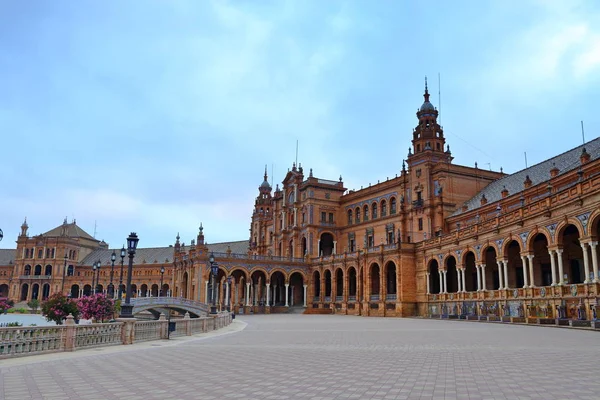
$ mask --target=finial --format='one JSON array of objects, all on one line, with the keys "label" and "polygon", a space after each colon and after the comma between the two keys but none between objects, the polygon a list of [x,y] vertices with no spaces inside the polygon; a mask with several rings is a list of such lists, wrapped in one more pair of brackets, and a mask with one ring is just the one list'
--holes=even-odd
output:
[{"label": "finial", "polygon": [[203,235],[203,226],[201,221],[199,229],[199,234],[202,235]]},{"label": "finial", "polygon": [[177,242],[178,240],[179,242],[180,236],[178,231],[176,238]]},{"label": "finial", "polygon": [[425,90],[424,97],[426,102],[429,102],[429,95],[427,83],[427,78],[425,75]]},{"label": "finial", "polygon": [[310,168],[309,175],[309,177],[313,177],[313,172],[312,168]]},{"label": "finial", "polygon": [[267,165],[265,165],[264,180],[266,181],[268,176],[267,175]]},{"label": "finial", "polygon": [[403,160],[402,163],[402,171],[404,171],[405,173],[406,169],[405,160]]},{"label": "finial", "polygon": [[342,182],[342,175],[340,175],[339,180],[339,182]]},{"label": "finial", "polygon": [[503,169],[504,168],[500,167],[500,173],[503,173]]},{"label": "finial", "polygon": [[425,78],[425,93],[428,93],[427,76],[426,75]]},{"label": "finial", "polygon": [[65,217],[63,223],[65,226],[68,222],[67,221],[67,217]]}]

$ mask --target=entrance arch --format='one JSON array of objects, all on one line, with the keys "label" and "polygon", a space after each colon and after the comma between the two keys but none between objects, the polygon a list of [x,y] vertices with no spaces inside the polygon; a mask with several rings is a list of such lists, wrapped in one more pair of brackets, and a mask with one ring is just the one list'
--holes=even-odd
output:
[{"label": "entrance arch", "polygon": [[0,297],[8,297],[8,292],[9,288],[7,284],[3,284],[1,285],[0,286]]},{"label": "entrance arch", "polygon": [[[258,270],[251,273],[251,304],[255,306],[264,306],[266,298],[266,281],[267,277],[263,271]],[[283,293],[285,294],[285,290]]]},{"label": "entrance arch", "polygon": [[336,283],[335,286],[336,286],[335,293],[336,298],[335,301],[343,301],[344,281],[344,276],[343,271],[341,268],[337,268],[335,274]]},{"label": "entrance arch", "polygon": [[290,275],[289,281],[289,285],[291,293],[290,294],[290,306],[304,306],[306,303],[304,296],[304,280],[302,274],[295,272]]},{"label": "entrance arch", "polygon": [[36,283],[32,285],[32,292],[31,299],[33,300],[37,300],[39,296],[40,288],[39,284]]},{"label": "entrance arch", "polygon": [[386,299],[395,300],[397,295],[397,290],[396,277],[397,275],[395,262],[390,261],[386,263]]},{"label": "entrance arch", "polygon": [[79,298],[79,293],[80,289],[79,285],[75,284],[71,286],[70,295],[71,298]]},{"label": "entrance arch", "polygon": [[34,271],[34,275],[37,276],[41,275],[42,271],[42,266],[38,264],[37,266],[36,264]]},{"label": "entrance arch", "polygon": [[533,239],[532,248],[533,246],[533,263],[532,267],[534,272],[534,282],[530,282],[530,285],[537,286],[537,285],[546,286],[550,286],[552,282],[551,271],[550,256],[548,250],[548,240],[544,234],[538,233]]},{"label": "entrance arch", "polygon": [[[579,231],[575,225],[570,224],[565,227],[559,240],[559,243],[562,243],[563,251],[563,260],[565,268],[563,272],[567,277],[566,282],[570,284],[575,284],[584,283],[586,279],[584,264],[583,250],[580,241],[580,235]],[[591,258],[588,261],[591,266]],[[559,270],[557,266],[555,270]],[[558,277],[556,281],[560,281]]]},{"label": "entrance arch", "polygon": [[456,259],[453,255],[446,258],[446,288],[448,293],[453,293],[458,292],[458,275],[456,263]]},{"label": "entrance arch", "polygon": [[380,269],[379,264],[373,263],[370,268],[369,274],[371,283],[370,288],[370,300],[376,301],[380,299]]},{"label": "entrance arch", "polygon": [[353,266],[348,269],[348,296],[349,296],[348,300],[350,301],[354,301],[356,300],[357,288],[357,275],[356,270]]},{"label": "entrance arch", "polygon": [[434,259],[430,261],[428,272],[429,270],[429,288],[431,294],[439,294],[441,289],[440,284],[439,265],[437,260]]},{"label": "entrance arch", "polygon": [[315,302],[319,302],[321,293],[320,290],[321,285],[320,280],[320,275],[319,271],[314,271],[313,276],[313,301]]},{"label": "entrance arch", "polygon": [[329,270],[325,270],[324,274],[325,284],[325,302],[327,302],[331,301],[332,281],[331,271]]},{"label": "entrance arch", "polygon": [[[465,268],[464,272],[465,276],[465,286],[464,290],[468,292],[475,292],[477,289],[477,276],[475,260],[475,255],[472,251],[468,251],[465,256]],[[493,287],[494,290],[498,289],[498,286]],[[497,279],[495,279],[495,283],[497,283]],[[489,271],[492,272],[492,276],[494,271]]]},{"label": "entrance arch", "polygon": [[43,285],[42,290],[42,300],[45,300],[49,297],[50,293],[50,284],[47,283]]},{"label": "entrance arch", "polygon": [[151,296],[154,297],[158,297],[159,293],[159,285],[157,284],[153,284],[151,287]]},{"label": "entrance arch", "polygon": [[87,284],[85,284],[83,290],[83,296],[90,296],[91,294],[91,285]]},{"label": "entrance arch", "polygon": [[29,285],[26,283],[22,285],[21,291],[21,295],[20,297],[21,301],[26,301],[28,297],[29,291]]},{"label": "entrance arch", "polygon": [[485,270],[486,286],[485,284],[486,289],[491,287],[495,290],[500,289],[500,283],[502,278],[502,282],[506,284],[504,281],[504,277],[500,278],[500,269],[498,268],[497,255],[495,247],[490,246],[485,249],[483,256],[483,263],[486,267]]},{"label": "entrance arch", "polygon": [[521,252],[521,247],[518,241],[512,239],[508,244],[505,250],[504,256],[507,261],[508,265],[508,288],[520,288],[524,287],[524,273],[523,266],[520,254]]},{"label": "entrance arch", "polygon": [[280,271],[276,271],[271,274],[270,281],[270,289],[272,292],[270,295],[270,299],[271,305],[276,306],[285,306],[285,278],[284,274]]}]

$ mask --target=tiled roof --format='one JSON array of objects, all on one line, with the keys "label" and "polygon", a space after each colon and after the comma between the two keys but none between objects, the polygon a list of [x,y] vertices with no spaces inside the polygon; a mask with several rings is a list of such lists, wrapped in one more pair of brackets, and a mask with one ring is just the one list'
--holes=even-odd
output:
[{"label": "tiled roof", "polygon": [[233,254],[247,254],[249,247],[249,243],[248,239],[243,241],[226,242],[211,244],[206,245],[210,251],[217,252],[223,252],[221,253],[227,252],[228,246]]},{"label": "tiled roof", "polygon": [[[533,186],[544,182],[550,180],[550,170],[555,167],[559,169],[559,175],[575,169],[580,166],[580,157],[584,147],[591,157],[590,161],[600,158],[600,137],[542,162],[492,182],[472,198],[465,203],[470,211],[481,207],[481,199],[484,194],[489,204],[502,199],[501,193],[504,188],[508,189],[509,196],[524,190],[524,183],[527,175],[531,181]],[[461,208],[452,215],[458,215],[462,213],[462,205],[457,205]]]},{"label": "tiled roof", "polygon": [[14,262],[16,254],[16,250],[14,249],[0,249],[0,265],[5,266],[14,264]]},{"label": "tiled roof", "polygon": [[[67,224],[67,233],[69,237],[81,237],[92,240],[97,240],[92,236],[90,235],[81,228],[74,222]],[[43,236],[50,237],[58,237],[62,236],[63,225],[61,225],[43,234]]]},{"label": "tiled roof", "polygon": [[[171,246],[167,247],[145,248],[137,248],[133,264],[172,264],[174,256],[174,247]],[[89,254],[82,260],[81,265],[87,265],[91,266],[95,262],[99,260],[102,266],[110,265],[113,250],[117,256],[115,263],[116,265],[120,264],[120,248],[118,249],[98,249]],[[209,251],[220,252],[227,252],[228,245],[233,253],[242,254],[246,254],[248,250],[248,240],[243,241],[229,242],[210,244],[207,245]],[[128,263],[128,256],[126,256],[125,263]],[[189,245],[184,248],[189,251]]]}]

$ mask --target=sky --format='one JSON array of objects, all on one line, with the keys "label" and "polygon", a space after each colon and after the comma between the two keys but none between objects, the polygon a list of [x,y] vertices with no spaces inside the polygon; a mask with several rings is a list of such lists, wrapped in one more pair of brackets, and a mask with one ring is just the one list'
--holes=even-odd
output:
[{"label": "sky", "polygon": [[140,248],[172,245],[178,232],[185,243],[196,237],[201,222],[208,243],[248,239],[252,207],[267,164],[270,182],[280,183],[297,156],[307,176],[311,167],[316,177],[336,180],[341,176],[347,189],[359,189],[397,175],[407,155],[418,107],[422,104],[425,75],[456,164],[514,172],[525,167],[524,152],[531,165],[582,144],[580,121],[584,120],[586,141],[599,137],[600,49],[600,2],[593,0],[454,1],[450,2],[278,0],[200,1],[6,1],[0,2],[0,132],[2,136],[0,227],[4,233],[1,248],[13,248],[25,216],[32,236],[59,226],[65,217],[113,247],[121,247],[130,231],[138,232]]}]

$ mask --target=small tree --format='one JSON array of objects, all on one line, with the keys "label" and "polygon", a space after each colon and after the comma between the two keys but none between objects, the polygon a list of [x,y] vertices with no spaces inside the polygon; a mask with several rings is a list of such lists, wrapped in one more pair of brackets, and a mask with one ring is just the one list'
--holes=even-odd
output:
[{"label": "small tree", "polygon": [[32,313],[36,313],[38,308],[39,308],[40,304],[39,300],[35,299],[31,299],[27,304],[29,308],[34,312]]},{"label": "small tree", "polygon": [[42,303],[41,310],[47,321],[54,321],[57,325],[61,325],[63,320],[70,314],[72,314],[75,320],[79,319],[79,311],[76,302],[59,293],[57,293],[48,298],[48,300]]},{"label": "small tree", "polygon": [[115,306],[113,300],[101,293],[80,298],[77,305],[82,317],[86,319],[90,319],[103,322],[106,319],[111,319],[115,311]]}]

